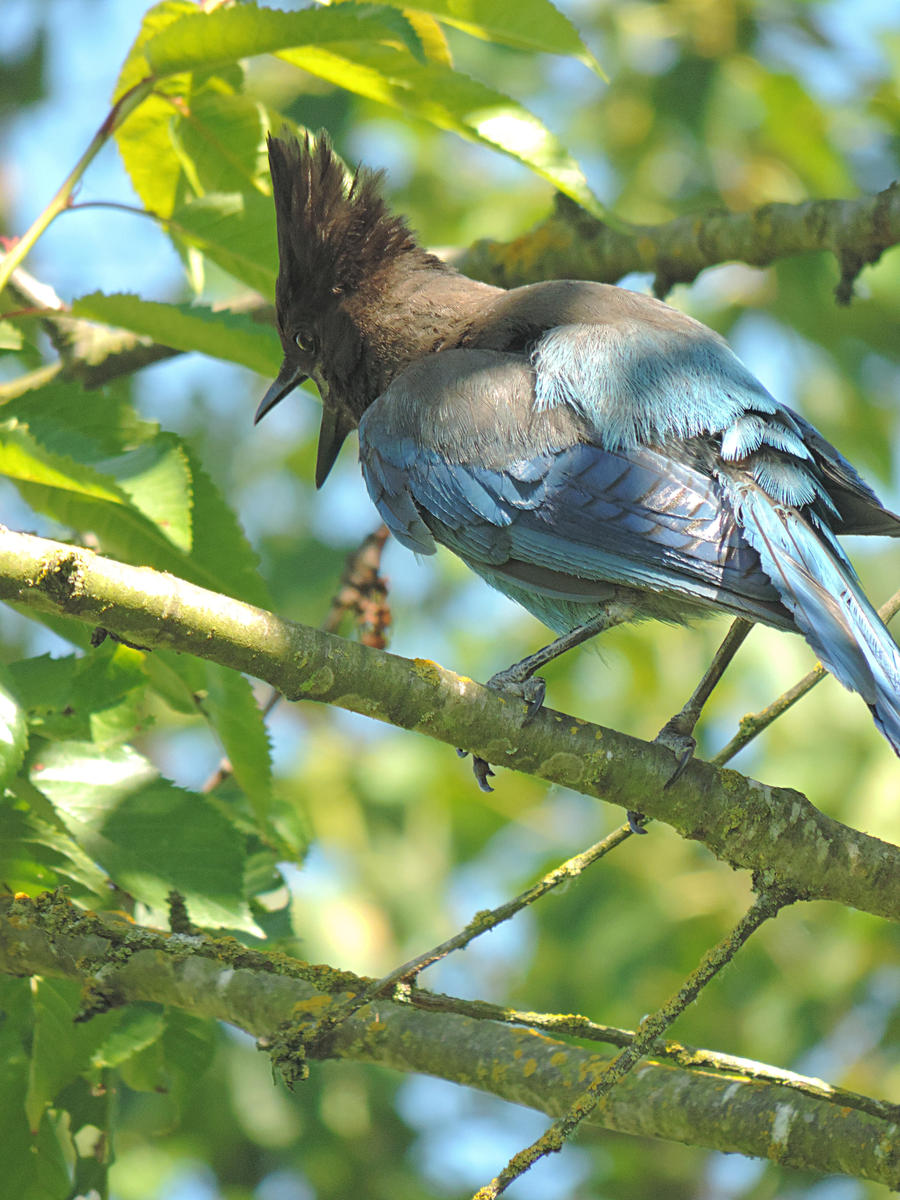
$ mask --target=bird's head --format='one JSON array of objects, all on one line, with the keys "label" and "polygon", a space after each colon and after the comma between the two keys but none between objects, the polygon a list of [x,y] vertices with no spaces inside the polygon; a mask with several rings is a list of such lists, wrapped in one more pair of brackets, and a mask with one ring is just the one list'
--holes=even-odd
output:
[{"label": "bird's head", "polygon": [[323,410],[316,469],[316,485],[321,487],[347,434],[357,425],[362,413],[414,354],[404,349],[403,313],[392,314],[391,298],[402,294],[397,278],[420,270],[446,271],[445,265],[420,249],[403,219],[390,213],[380,192],[381,174],[362,167],[350,178],[334,154],[325,133],[316,138],[268,137],[268,149],[276,215],[279,267],[276,291],[277,324],[285,354],[281,371],[256,410],[256,422],[305,379],[312,378],[321,392]]}]

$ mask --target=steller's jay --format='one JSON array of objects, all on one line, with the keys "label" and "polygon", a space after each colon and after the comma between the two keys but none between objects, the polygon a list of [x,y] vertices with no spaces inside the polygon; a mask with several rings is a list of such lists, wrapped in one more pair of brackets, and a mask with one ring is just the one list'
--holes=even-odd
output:
[{"label": "steller's jay", "polygon": [[[900,518],[884,508],[855,470],[807,421],[768,394],[717,333],[654,298],[610,285],[572,280],[549,281],[507,290],[471,280],[419,247],[404,220],[390,213],[380,193],[380,174],[361,167],[349,182],[323,134],[318,139],[268,138],[280,264],[276,290],[277,323],[285,354],[283,367],[257,409],[257,421],[307,377],[316,382],[324,402],[315,478],[321,488],[348,433],[358,427],[360,460],[368,492],[395,538],[411,550],[431,555],[437,542],[448,547],[489,583],[517,601],[562,637],[489,681],[525,697],[533,714],[543,699],[543,683],[533,673],[547,660],[605,628],[646,617],[679,622],[717,611],[802,634],[829,671],[866,702],[879,729],[900,754],[900,651],[865,595],[835,536],[842,533],[900,536]],[[485,788],[488,765],[477,759],[476,773]]]}]

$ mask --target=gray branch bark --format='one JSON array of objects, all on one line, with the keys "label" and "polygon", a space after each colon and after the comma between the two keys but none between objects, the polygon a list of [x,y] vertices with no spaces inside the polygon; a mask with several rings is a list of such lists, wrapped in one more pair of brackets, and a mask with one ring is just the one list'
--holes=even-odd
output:
[{"label": "gray branch bark", "polygon": [[[66,902],[49,895],[36,901],[0,899],[0,973],[25,976],[37,973],[90,983],[89,994],[110,1006],[150,1001],[182,1008],[196,1015],[232,1023],[257,1037],[272,1041],[287,1026],[302,1039],[304,1029],[315,1030],[331,1005],[339,1006],[368,982],[279,956],[278,962],[232,943],[197,936],[163,935],[117,919],[77,913]],[[608,1129],[767,1158],[783,1165],[825,1174],[842,1173],[900,1187],[900,1142],[897,1123],[839,1103],[806,1095],[771,1082],[679,1068],[649,1060],[622,1081],[589,1120]],[[607,1057],[530,1030],[452,1014],[423,1011],[390,999],[376,999],[342,1023],[327,1049],[328,1056],[363,1061],[447,1079],[556,1116],[568,1111]]]},{"label": "gray branch bark", "polygon": [[656,294],[664,296],[675,283],[693,281],[704,268],[735,260],[755,266],[767,266],[779,259],[800,254],[825,251],[835,254],[842,274],[836,292],[839,302],[849,303],[855,278],[866,264],[877,262],[883,251],[900,243],[900,186],[895,182],[878,194],[848,200],[824,199],[797,204],[773,203],[749,212],[714,211],[681,217],[658,225],[613,228],[590,216],[564,197],[558,200],[556,211],[532,230],[508,243],[481,240],[454,263],[465,273],[496,285],[512,287],[546,278],[589,279],[614,283],[632,271],[654,273]]},{"label": "gray branch bark", "polygon": [[716,856],[804,899],[830,899],[893,920],[900,919],[900,848],[850,828],[818,811],[800,792],[752,781],[736,772],[695,760],[673,787],[663,789],[675,766],[670,750],[552,710],[544,710],[524,725],[525,706],[427,660],[408,660],[298,624],[160,572],[120,564],[83,549],[6,530],[0,534],[0,599],[103,627],[141,646],[171,648],[215,661],[268,682],[292,700],[317,700],[424,734],[489,760],[667,822],[685,837],[703,842]]}]

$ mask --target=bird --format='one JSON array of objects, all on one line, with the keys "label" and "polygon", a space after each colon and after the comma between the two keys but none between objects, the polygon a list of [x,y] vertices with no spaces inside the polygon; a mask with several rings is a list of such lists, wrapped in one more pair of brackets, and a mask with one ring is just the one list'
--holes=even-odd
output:
[{"label": "bird", "polygon": [[[558,654],[615,625],[650,618],[680,624],[717,613],[802,635],[828,671],[866,703],[877,727],[900,756],[900,653],[836,538],[843,533],[900,537],[900,517],[885,508],[849,462],[805,418],[773,397],[717,332],[654,297],[613,285],[583,280],[548,280],[506,290],[467,277],[420,245],[405,219],[390,210],[383,194],[384,174],[363,166],[347,173],[325,133],[267,137],[277,236],[276,319],[285,359],[255,413],[256,423],[307,378],[318,386],[323,406],[315,470],[316,488],[322,487],[349,432],[357,429],[362,473],[370,497],[394,538],[416,554],[431,555],[440,543],[556,633],[556,640],[487,681],[524,699],[531,720],[545,699],[539,668]],[[692,730],[673,722],[676,778],[693,752]],[[476,758],[476,778],[488,790],[489,764]]]}]

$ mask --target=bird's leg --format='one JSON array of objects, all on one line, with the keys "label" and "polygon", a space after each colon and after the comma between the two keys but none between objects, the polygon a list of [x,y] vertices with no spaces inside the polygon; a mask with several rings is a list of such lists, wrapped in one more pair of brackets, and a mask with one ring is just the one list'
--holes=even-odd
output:
[{"label": "bird's leg", "polygon": [[[537,671],[557,657],[611,627],[632,619],[635,613],[635,606],[629,600],[617,599],[604,606],[592,619],[557,638],[546,646],[509,667],[494,674],[487,682],[488,687],[506,692],[527,702],[525,722],[532,720],[542,707],[546,690],[545,680],[536,675]],[[480,788],[486,792],[493,791],[487,779],[494,774],[489,763],[479,756],[473,755],[473,772]],[[459,756],[465,757],[468,752],[458,749]]]},{"label": "bird's leg", "polygon": [[[707,670],[695,690],[682,709],[665,724],[654,741],[674,751],[677,760],[675,770],[663,786],[668,788],[678,780],[692,758],[696,745],[693,732],[702,710],[714,688],[752,627],[753,623],[739,618],[734,620]],[[630,810],[627,814],[629,825],[634,833],[644,833],[643,814]]]},{"label": "bird's leg", "polygon": [[680,777],[693,754],[696,745],[693,732],[705,703],[752,627],[752,622],[739,618],[733,622],[696,689],[681,710],[667,722],[654,740],[667,746],[675,752],[679,760],[675,772],[667,781],[665,787],[670,786]]},{"label": "bird's leg", "polygon": [[493,675],[487,682],[486,686],[509,693],[525,701],[528,706],[525,721],[532,720],[542,706],[546,690],[546,682],[536,672],[562,654],[627,618],[622,615],[611,621],[608,611],[604,610],[589,621],[560,636],[541,649]]}]

